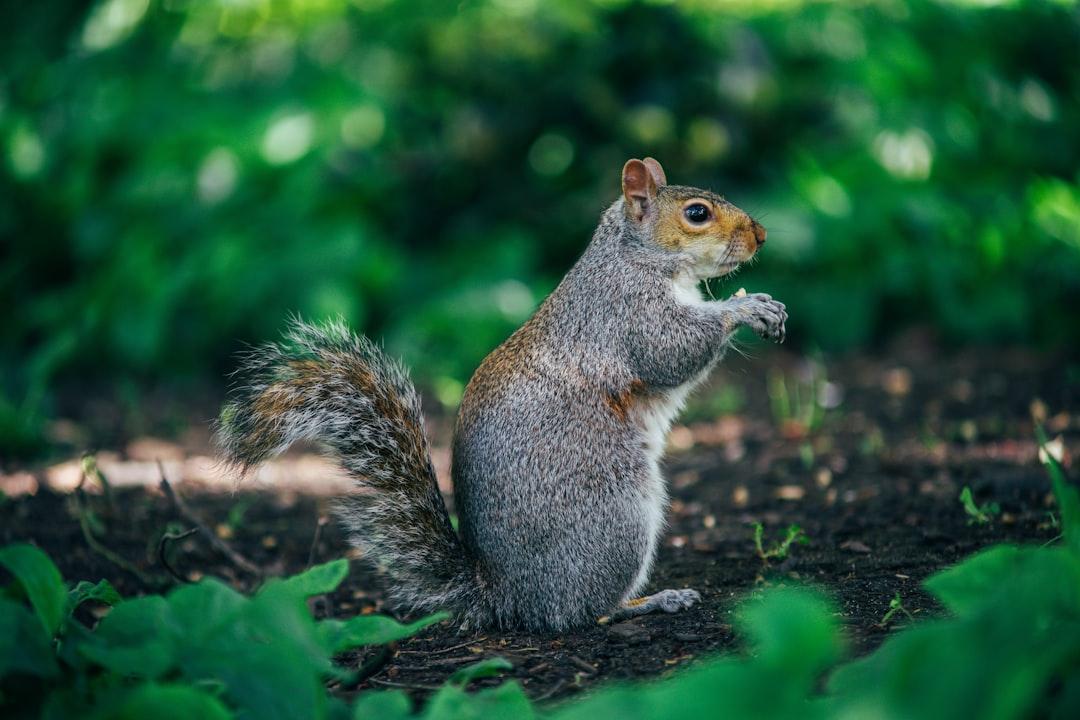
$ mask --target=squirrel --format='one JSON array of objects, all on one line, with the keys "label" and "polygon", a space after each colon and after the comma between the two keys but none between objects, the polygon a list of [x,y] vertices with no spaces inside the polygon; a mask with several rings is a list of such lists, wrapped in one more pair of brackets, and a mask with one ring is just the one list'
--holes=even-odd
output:
[{"label": "squirrel", "polygon": [[604,212],[589,246],[533,316],[483,361],[464,390],[454,432],[451,470],[460,527],[455,532],[436,482],[418,396],[405,369],[368,339],[350,332],[340,319],[318,327],[294,318],[282,341],[248,351],[238,372],[245,378],[222,410],[215,437],[226,459],[243,472],[301,440],[319,441],[357,482],[358,491],[341,500],[338,513],[354,544],[386,569],[392,605],[414,612],[451,611],[465,630],[488,626],[557,633],[607,618],[618,620],[655,611],[676,612],[701,600],[694,589],[666,589],[642,598],[665,524],[668,496],[659,465],[668,431],[688,395],[721,359],[737,328],[747,326],[763,338],[784,341],[787,313],[783,304],[762,293],[738,293],[723,301],[705,300],[699,283],[731,272],[761,249],[767,232],[746,213],[710,191],[668,184],[660,163],[648,158],[628,160],[622,170],[622,196]]}]

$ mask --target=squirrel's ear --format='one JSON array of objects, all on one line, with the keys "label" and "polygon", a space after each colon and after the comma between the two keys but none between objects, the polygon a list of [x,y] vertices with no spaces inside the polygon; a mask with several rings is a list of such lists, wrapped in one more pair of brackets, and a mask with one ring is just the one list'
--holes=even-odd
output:
[{"label": "squirrel's ear", "polygon": [[[663,172],[658,163],[650,158],[645,161],[634,159],[628,160],[623,169],[622,185],[627,207],[634,219],[639,222],[649,215],[656,198],[658,187],[656,179],[656,170],[663,178]],[[651,167],[650,163],[655,166],[655,170]]]},{"label": "squirrel's ear", "polygon": [[667,182],[665,173],[659,162],[653,158],[647,157],[643,161],[653,179],[658,187],[666,186]]}]

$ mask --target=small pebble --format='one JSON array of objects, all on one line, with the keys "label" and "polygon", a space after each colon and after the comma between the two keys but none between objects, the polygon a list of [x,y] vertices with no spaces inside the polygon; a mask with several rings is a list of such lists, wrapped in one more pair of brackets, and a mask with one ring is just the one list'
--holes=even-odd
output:
[{"label": "small pebble", "polygon": [[610,641],[624,643],[630,645],[644,644],[650,642],[652,638],[648,630],[644,627],[631,622],[620,622],[610,627],[608,635]]}]

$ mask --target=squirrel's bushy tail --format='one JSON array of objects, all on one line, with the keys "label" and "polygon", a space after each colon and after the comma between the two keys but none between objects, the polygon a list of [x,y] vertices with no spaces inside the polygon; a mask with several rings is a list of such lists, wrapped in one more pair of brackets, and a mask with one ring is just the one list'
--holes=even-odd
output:
[{"label": "squirrel's bushy tail", "polygon": [[246,353],[238,373],[243,382],[223,409],[215,437],[227,460],[244,471],[288,448],[294,441],[309,440],[322,443],[359,485],[359,492],[340,503],[339,514],[351,533],[351,541],[387,568],[392,598],[399,604],[419,611],[451,610],[468,622],[480,609],[476,571],[452,526],[436,482],[418,396],[403,367],[387,357],[370,340],[354,334],[340,321],[317,326],[294,319],[281,343],[271,343]]}]

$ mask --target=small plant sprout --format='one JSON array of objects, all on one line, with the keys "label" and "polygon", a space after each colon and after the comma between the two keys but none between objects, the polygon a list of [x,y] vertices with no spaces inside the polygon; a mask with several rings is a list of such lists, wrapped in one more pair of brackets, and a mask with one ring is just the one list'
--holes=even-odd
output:
[{"label": "small plant sprout", "polygon": [[1046,511],[1046,518],[1045,524],[1047,528],[1056,530],[1060,528],[1061,524],[1055,512],[1051,510]]},{"label": "small plant sprout", "polygon": [[909,620],[914,621],[913,613],[903,606],[899,592],[897,592],[889,604],[890,609],[882,618],[878,625],[885,628],[893,619],[897,613],[901,613],[906,616]]},{"label": "small plant sprout", "polygon": [[784,560],[789,555],[792,545],[796,543],[805,544],[809,542],[802,528],[795,524],[790,525],[785,532],[785,536],[781,541],[775,542],[766,550],[763,545],[764,527],[762,523],[756,522],[751,524],[754,530],[754,543],[757,554],[766,564],[771,560]]},{"label": "small plant sprout", "polygon": [[839,405],[842,399],[841,388],[828,380],[825,366],[820,357],[809,357],[793,373],[786,374],[778,370],[771,370],[767,377],[767,390],[770,400],[773,417],[785,435],[792,438],[805,438],[820,427],[826,411]]},{"label": "small plant sprout", "polygon": [[96,455],[90,454],[86,454],[80,460],[80,464],[81,476],[78,488],[81,490],[89,483],[97,482],[103,492],[107,502],[111,507],[112,503],[112,487],[106,476],[100,469],[97,463]]},{"label": "small plant sprout", "polygon": [[1063,529],[1061,537],[1076,552],[1080,552],[1080,494],[1075,487],[1068,482],[1062,464],[1068,459],[1063,440],[1059,437],[1052,441],[1048,439],[1041,425],[1036,423],[1036,434],[1039,446],[1039,459],[1049,474],[1054,494],[1057,500],[1060,517],[1059,523]]},{"label": "small plant sprout", "polygon": [[977,505],[974,501],[972,493],[969,487],[965,486],[960,493],[959,499],[963,507],[965,512],[969,517],[967,525],[979,524],[981,525],[991,523],[994,517],[1000,513],[1000,506],[996,503],[985,503],[981,505]]}]

